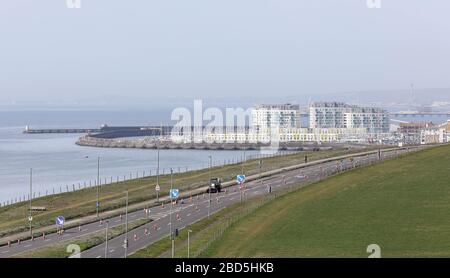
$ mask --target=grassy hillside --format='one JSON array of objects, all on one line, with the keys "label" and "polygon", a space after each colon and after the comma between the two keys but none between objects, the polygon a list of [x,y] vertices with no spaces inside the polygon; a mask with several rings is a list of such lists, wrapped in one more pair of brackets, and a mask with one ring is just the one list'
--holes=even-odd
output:
[{"label": "grassy hillside", "polygon": [[371,244],[379,244],[382,257],[450,257],[450,145],[425,151],[340,175],[289,194],[268,203],[231,226],[203,255],[209,257],[368,257],[367,246]]}]

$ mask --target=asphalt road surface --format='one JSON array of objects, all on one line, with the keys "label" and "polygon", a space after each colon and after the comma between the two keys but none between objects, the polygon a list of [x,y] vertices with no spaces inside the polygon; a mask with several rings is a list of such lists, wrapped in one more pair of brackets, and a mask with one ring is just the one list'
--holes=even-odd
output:
[{"label": "asphalt road surface", "polygon": [[[312,181],[320,180],[340,172],[372,163],[379,160],[378,153],[339,161],[328,162],[282,173],[246,183],[245,188],[241,190],[237,185],[225,188],[221,193],[212,193],[211,197],[206,193],[181,200],[176,205],[165,204],[164,207],[160,206],[128,213],[128,222],[148,218],[154,221],[128,232],[128,249],[124,248],[125,234],[108,240],[108,248],[105,252],[105,243],[84,251],[78,255],[82,258],[104,258],[106,253],[107,258],[125,258],[125,253],[131,254],[165,237],[170,235],[171,230],[182,229],[188,225],[198,221],[226,207],[253,197],[293,186],[303,186],[308,184]],[[123,215],[96,222],[65,230],[61,235],[54,233],[21,242],[15,242],[8,246],[0,247],[0,258],[12,256],[27,251],[51,245],[60,242],[64,242],[68,245],[75,241],[79,237],[88,235],[95,232],[105,231],[107,220],[110,228],[126,223]],[[408,149],[385,152],[382,153],[381,159],[386,159],[406,153]],[[209,208],[210,197],[212,202]]]}]

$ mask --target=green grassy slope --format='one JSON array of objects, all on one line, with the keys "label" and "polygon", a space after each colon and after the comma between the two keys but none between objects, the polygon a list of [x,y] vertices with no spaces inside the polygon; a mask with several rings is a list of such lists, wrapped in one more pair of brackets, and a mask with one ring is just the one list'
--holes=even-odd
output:
[{"label": "green grassy slope", "polygon": [[367,257],[366,249],[369,244],[379,244],[382,257],[450,257],[450,145],[428,150],[402,158],[395,159],[373,166],[360,169],[331,178],[274,200],[233,225],[219,240],[215,241],[204,255],[208,257]]}]

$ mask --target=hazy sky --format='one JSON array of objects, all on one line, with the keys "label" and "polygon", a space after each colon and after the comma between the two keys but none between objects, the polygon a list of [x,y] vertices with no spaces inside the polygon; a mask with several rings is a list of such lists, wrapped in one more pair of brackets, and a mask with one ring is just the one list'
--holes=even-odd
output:
[{"label": "hazy sky", "polygon": [[412,81],[417,88],[450,88],[450,0],[381,0],[382,9],[369,9],[364,0],[83,0],[81,9],[67,9],[66,0],[1,0],[0,5],[0,102],[4,104],[27,101],[96,103],[101,99],[106,103],[130,103],[151,100],[160,101],[199,98],[217,98],[258,101],[278,98],[292,100],[304,94],[336,93],[350,91],[408,88]]}]

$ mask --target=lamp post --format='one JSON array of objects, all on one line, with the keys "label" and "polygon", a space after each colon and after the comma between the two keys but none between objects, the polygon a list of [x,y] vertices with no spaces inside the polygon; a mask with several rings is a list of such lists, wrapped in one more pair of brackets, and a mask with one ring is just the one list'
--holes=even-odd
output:
[{"label": "lamp post", "polygon": [[99,194],[100,176],[100,156],[98,156],[97,163],[97,178],[96,195],[97,199],[96,204],[96,213],[97,219],[99,216],[99,205],[100,207],[99,198]]},{"label": "lamp post", "polygon": [[209,197],[208,214],[208,219],[210,216],[211,198],[211,171],[212,157],[213,156],[209,155],[209,175],[208,188],[209,186],[208,191]]},{"label": "lamp post", "polygon": [[262,168],[262,164],[263,162],[261,158],[259,161],[259,175],[260,183],[262,184],[261,174]]},{"label": "lamp post", "polygon": [[169,219],[170,227],[169,236],[173,237],[172,236],[172,211],[173,201],[172,197],[173,181],[173,170],[171,167],[170,172],[171,170],[170,183],[170,193],[169,191],[170,206]]},{"label": "lamp post", "polygon": [[172,218],[172,213],[173,201],[172,197],[173,183],[173,168],[170,168],[170,175],[171,173],[170,180],[170,193],[169,191],[170,207],[169,220],[170,222],[169,235],[171,238],[172,248],[171,257],[174,258],[174,241],[175,237],[173,234],[173,230],[172,225],[173,227]]},{"label": "lamp post", "polygon": [[107,258],[108,254],[108,234],[109,222],[107,219],[106,224],[105,240],[105,258]]},{"label": "lamp post", "polygon": [[32,191],[32,176],[33,170],[34,169],[30,168],[30,188],[29,209],[29,222],[30,238],[33,238],[32,225],[32,198],[33,200]]},{"label": "lamp post", "polygon": [[[157,145],[157,180],[156,184],[158,188],[159,186],[159,176],[160,160],[160,152],[159,145]],[[159,190],[156,190],[157,197],[157,201],[159,204]]]},{"label": "lamp post", "polygon": [[128,240],[128,198],[129,194],[128,193],[128,189],[126,192],[126,204],[125,221],[125,238],[124,242],[125,256],[123,257],[127,258]]},{"label": "lamp post", "polygon": [[187,251],[188,253],[187,257],[190,258],[190,234],[192,231],[193,230],[188,230],[188,247]]}]

